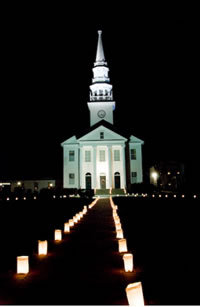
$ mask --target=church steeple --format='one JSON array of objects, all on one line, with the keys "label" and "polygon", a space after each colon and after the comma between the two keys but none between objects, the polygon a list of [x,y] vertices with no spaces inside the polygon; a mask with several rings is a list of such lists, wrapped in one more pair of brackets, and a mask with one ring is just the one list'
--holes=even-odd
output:
[{"label": "church steeple", "polygon": [[96,60],[94,64],[94,66],[104,65],[108,65],[107,64],[105,61],[104,51],[103,48],[102,39],[101,34],[102,36],[102,31],[99,30],[98,33],[99,37],[98,38],[98,43],[97,47]]},{"label": "church steeple", "polygon": [[109,69],[107,66],[107,62],[105,61],[105,57],[103,48],[102,37],[102,31],[98,31],[98,41],[97,46],[96,59],[94,64],[93,73],[92,85],[90,85],[90,102],[88,102],[88,106],[90,111],[90,122],[91,126],[99,121],[103,119],[113,124],[113,111],[115,108],[115,103],[113,100],[112,85],[110,84],[110,80],[108,75]]},{"label": "church steeple", "polygon": [[98,42],[97,47],[96,60],[94,64],[93,73],[92,85],[90,87],[91,92],[90,93],[90,100],[92,101],[101,100],[99,101],[104,100],[108,101],[113,100],[112,87],[111,83],[110,85],[110,80],[108,75],[109,69],[105,60],[104,52],[103,48],[102,39],[102,31],[98,31]]}]

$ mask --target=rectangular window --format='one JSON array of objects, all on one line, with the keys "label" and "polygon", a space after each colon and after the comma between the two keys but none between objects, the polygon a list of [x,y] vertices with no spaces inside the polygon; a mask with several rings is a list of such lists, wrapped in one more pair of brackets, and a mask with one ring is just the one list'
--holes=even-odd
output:
[{"label": "rectangular window", "polygon": [[69,151],[69,161],[74,161],[75,159],[75,152],[73,151]]},{"label": "rectangular window", "polygon": [[103,162],[105,161],[105,150],[100,150],[100,161]]},{"label": "rectangular window", "polygon": [[136,149],[131,149],[131,160],[136,160]]},{"label": "rectangular window", "polygon": [[74,184],[75,182],[75,174],[74,173],[70,173],[69,176],[69,184]]},{"label": "rectangular window", "polygon": [[91,162],[91,151],[85,151],[85,162]]},{"label": "rectangular window", "polygon": [[114,161],[120,161],[120,150],[114,150]]},{"label": "rectangular window", "polygon": [[137,172],[131,172],[131,183],[137,183]]},{"label": "rectangular window", "polygon": [[100,132],[100,139],[104,139],[104,132]]}]

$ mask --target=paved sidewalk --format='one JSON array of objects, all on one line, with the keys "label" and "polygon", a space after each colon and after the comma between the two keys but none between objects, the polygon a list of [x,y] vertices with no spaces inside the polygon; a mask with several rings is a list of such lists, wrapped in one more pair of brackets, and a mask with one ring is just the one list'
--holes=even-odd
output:
[{"label": "paved sidewalk", "polygon": [[0,297],[2,298],[1,304],[52,305],[128,305],[125,292],[125,288],[129,282],[134,282],[135,278],[135,273],[124,273],[122,257],[118,251],[118,243],[116,237],[115,228],[109,199],[100,199],[97,203],[69,233],[64,235],[64,240],[60,243],[49,242],[49,253],[47,257],[39,258],[36,253],[30,257],[30,273],[23,279],[19,277],[11,271],[9,276],[1,280]]}]

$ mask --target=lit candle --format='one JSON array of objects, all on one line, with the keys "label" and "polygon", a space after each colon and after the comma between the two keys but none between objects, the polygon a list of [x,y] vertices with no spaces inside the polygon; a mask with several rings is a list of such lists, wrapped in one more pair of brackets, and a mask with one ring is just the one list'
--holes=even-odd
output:
[{"label": "lit candle", "polygon": [[117,215],[116,217],[114,217],[115,224],[120,223],[120,219]]},{"label": "lit candle", "polygon": [[64,223],[64,232],[70,232],[70,227],[69,223]]},{"label": "lit candle", "polygon": [[55,231],[55,241],[61,241],[62,239],[62,231],[58,229],[56,230]]},{"label": "lit candle", "polygon": [[29,257],[27,256],[18,256],[17,259],[17,274],[27,274],[29,271]]},{"label": "lit candle", "polygon": [[130,253],[125,254],[123,255],[124,265],[125,272],[132,272],[133,270],[133,255]]},{"label": "lit candle", "polygon": [[127,252],[127,244],[126,239],[120,239],[119,241],[118,239],[119,248],[119,252]]},{"label": "lit candle", "polygon": [[74,226],[74,221],[75,220],[71,219],[69,221],[69,226],[72,227]]},{"label": "lit candle", "polygon": [[116,234],[117,239],[123,239],[124,238],[123,234],[123,230],[122,229],[118,229],[120,230],[117,230],[117,236]]},{"label": "lit candle", "polygon": [[121,229],[121,223],[117,223],[115,224],[116,228],[116,231]]},{"label": "lit candle", "polygon": [[129,305],[136,307],[140,307],[144,306],[144,300],[142,286],[141,282],[134,282],[136,283],[129,284],[126,288],[126,293]]},{"label": "lit candle", "polygon": [[43,241],[40,241],[39,239],[38,244],[38,254],[41,255],[47,255],[47,240]]}]

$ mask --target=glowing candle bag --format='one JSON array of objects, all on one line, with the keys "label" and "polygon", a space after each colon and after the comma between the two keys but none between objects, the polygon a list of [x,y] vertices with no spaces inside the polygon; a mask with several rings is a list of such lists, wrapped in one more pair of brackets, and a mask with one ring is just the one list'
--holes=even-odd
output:
[{"label": "glowing candle bag", "polygon": [[127,244],[126,239],[120,239],[119,241],[118,239],[119,248],[119,252],[127,252]]},{"label": "glowing candle bag", "polygon": [[116,230],[116,231],[121,229],[121,223],[117,223],[115,224]]},{"label": "glowing candle bag", "polygon": [[115,224],[120,223],[120,218],[118,217],[114,217]]},{"label": "glowing candle bag", "polygon": [[141,282],[134,282],[136,283],[129,284],[126,288],[126,293],[129,305],[136,307],[140,307],[144,306],[144,300],[142,286]]},{"label": "glowing candle bag", "polygon": [[116,234],[117,239],[123,239],[124,238],[123,234],[123,230],[122,229],[118,229],[120,230],[117,230],[117,236]]},{"label": "glowing candle bag", "polygon": [[18,256],[17,259],[17,274],[27,274],[29,271],[29,257],[27,256]]},{"label": "glowing candle bag", "polygon": [[74,220],[72,219],[70,219],[69,222],[70,227],[73,227],[74,225]]},{"label": "glowing candle bag", "polygon": [[130,253],[125,254],[123,256],[124,266],[125,272],[132,272],[133,270],[133,255]]},{"label": "glowing candle bag", "polygon": [[58,229],[56,230],[55,231],[55,241],[61,241],[62,239],[62,231]]},{"label": "glowing candle bag", "polygon": [[70,232],[70,227],[69,223],[64,223],[64,230],[65,234],[66,232]]},{"label": "glowing candle bag", "polygon": [[47,240],[43,241],[40,241],[39,239],[38,244],[38,255],[47,255],[47,247],[48,243],[47,245]]}]

